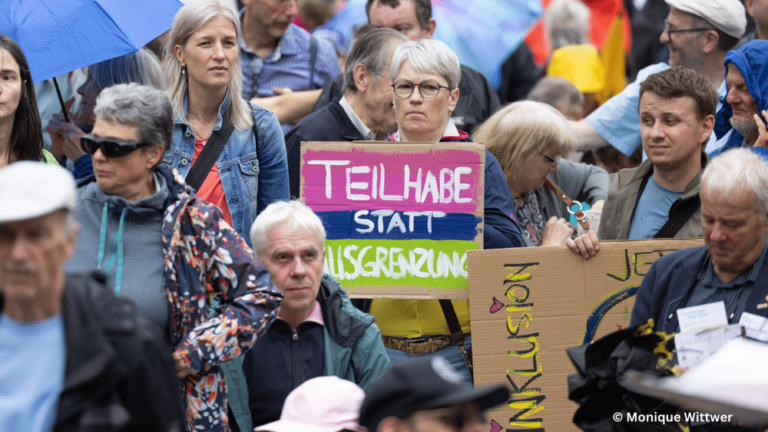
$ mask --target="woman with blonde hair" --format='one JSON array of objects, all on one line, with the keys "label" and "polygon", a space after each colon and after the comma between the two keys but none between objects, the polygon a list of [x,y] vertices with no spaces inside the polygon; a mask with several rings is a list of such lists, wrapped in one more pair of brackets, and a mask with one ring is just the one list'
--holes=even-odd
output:
[{"label": "woman with blonde hair", "polygon": [[[167,43],[164,61],[164,70],[175,117],[172,145],[163,162],[177,169],[197,191],[199,197],[219,207],[225,219],[250,245],[249,230],[257,215],[273,201],[290,199],[286,151],[282,131],[276,117],[269,111],[242,98],[242,73],[239,55],[240,22],[235,12],[222,0],[198,0],[187,4],[177,12]],[[190,169],[199,161],[200,168]]]},{"label": "woman with blonde hair", "polygon": [[571,150],[576,140],[575,134],[563,116],[555,108],[539,102],[521,101],[506,106],[493,115],[474,132],[473,139],[484,144],[487,150],[496,157],[505,175],[510,192],[514,201],[516,214],[525,243],[529,246],[563,245],[574,232],[574,227],[568,222],[569,210],[561,198],[545,184],[548,178],[574,200],[588,203],[595,209],[601,208],[607,194],[608,174],[599,167],[573,162],[560,158]]}]

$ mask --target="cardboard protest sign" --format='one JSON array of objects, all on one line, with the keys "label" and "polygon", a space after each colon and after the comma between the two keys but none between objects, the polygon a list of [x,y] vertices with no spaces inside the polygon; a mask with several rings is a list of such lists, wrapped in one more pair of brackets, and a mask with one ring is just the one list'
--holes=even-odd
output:
[{"label": "cardboard protest sign", "polygon": [[658,258],[673,251],[704,244],[701,239],[689,240],[654,240],[601,242],[599,254],[587,261],[564,246],[475,251],[469,254],[470,305],[475,384],[503,383],[508,385],[512,393],[508,404],[494,410],[489,415],[492,430],[558,431],[577,430],[571,421],[578,404],[567,399],[567,375],[576,372],[566,354],[567,348],[589,342],[629,325],[634,298],[643,277]]},{"label": "cardboard protest sign", "polygon": [[436,298],[467,298],[467,251],[481,249],[482,245],[485,151],[481,144],[473,143],[383,143],[379,142],[311,143],[303,142],[301,152],[301,198],[322,219],[327,232],[325,247],[325,272],[335,278],[353,297]]}]

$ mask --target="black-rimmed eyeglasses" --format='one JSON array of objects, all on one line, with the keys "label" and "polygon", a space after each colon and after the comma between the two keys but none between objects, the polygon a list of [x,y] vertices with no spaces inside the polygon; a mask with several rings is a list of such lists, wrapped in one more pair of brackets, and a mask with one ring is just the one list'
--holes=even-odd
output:
[{"label": "black-rimmed eyeglasses", "polygon": [[137,142],[134,140],[123,140],[118,138],[108,137],[96,137],[89,134],[81,136],[80,144],[84,152],[92,155],[100,148],[104,156],[108,158],[115,158],[127,155],[139,148],[149,146],[149,143]]},{"label": "black-rimmed eyeglasses", "polygon": [[705,31],[712,30],[709,28],[705,28],[699,27],[699,28],[677,29],[670,29],[669,27],[668,22],[665,18],[664,24],[665,22],[664,29],[668,34],[680,33]]},{"label": "black-rimmed eyeglasses", "polygon": [[425,99],[432,99],[437,96],[441,88],[452,90],[450,87],[440,85],[440,84],[432,80],[427,80],[417,84],[407,80],[401,79],[392,84],[392,87],[396,95],[401,98],[407,98],[411,96],[415,87],[418,87],[420,95]]}]

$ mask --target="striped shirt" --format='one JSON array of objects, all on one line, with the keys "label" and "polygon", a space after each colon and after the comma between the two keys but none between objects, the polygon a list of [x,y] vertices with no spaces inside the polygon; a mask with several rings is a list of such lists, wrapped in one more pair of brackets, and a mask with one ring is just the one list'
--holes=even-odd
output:
[{"label": "striped shirt", "polygon": [[723,301],[725,305],[725,309],[729,324],[738,323],[741,315],[745,309],[749,297],[759,271],[762,267],[768,248],[768,241],[757,261],[744,272],[727,283],[723,283],[716,274],[709,253],[704,261],[690,296],[684,307],[696,306]]},{"label": "striped shirt", "polygon": [[[309,33],[293,24],[291,24],[273,52],[264,59],[247,47],[241,36],[239,40],[241,62],[243,74],[243,96],[247,99],[274,96],[273,87],[289,88],[296,91],[322,88],[330,79],[341,73],[335,49],[328,41],[316,38],[318,48],[315,63],[313,76],[310,67],[310,53],[311,37]],[[241,20],[245,8],[240,13]],[[308,82],[312,74],[312,83]]]}]

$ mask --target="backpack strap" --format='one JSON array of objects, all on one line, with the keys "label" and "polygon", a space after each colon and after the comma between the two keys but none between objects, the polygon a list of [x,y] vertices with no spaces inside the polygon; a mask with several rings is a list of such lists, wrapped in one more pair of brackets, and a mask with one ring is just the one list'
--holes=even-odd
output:
[{"label": "backpack strap", "polygon": [[[667,221],[654,236],[654,238],[674,238],[675,236],[683,226],[701,206],[701,202],[698,195],[680,203],[674,213],[670,215]],[[675,208],[674,203],[670,211],[671,212]]]},{"label": "backpack strap", "polygon": [[187,174],[185,180],[187,184],[197,191],[205,180],[214,164],[223,150],[231,135],[234,128],[230,122],[226,114],[222,118],[222,124],[220,129],[212,133],[203,149],[198,156]]}]

